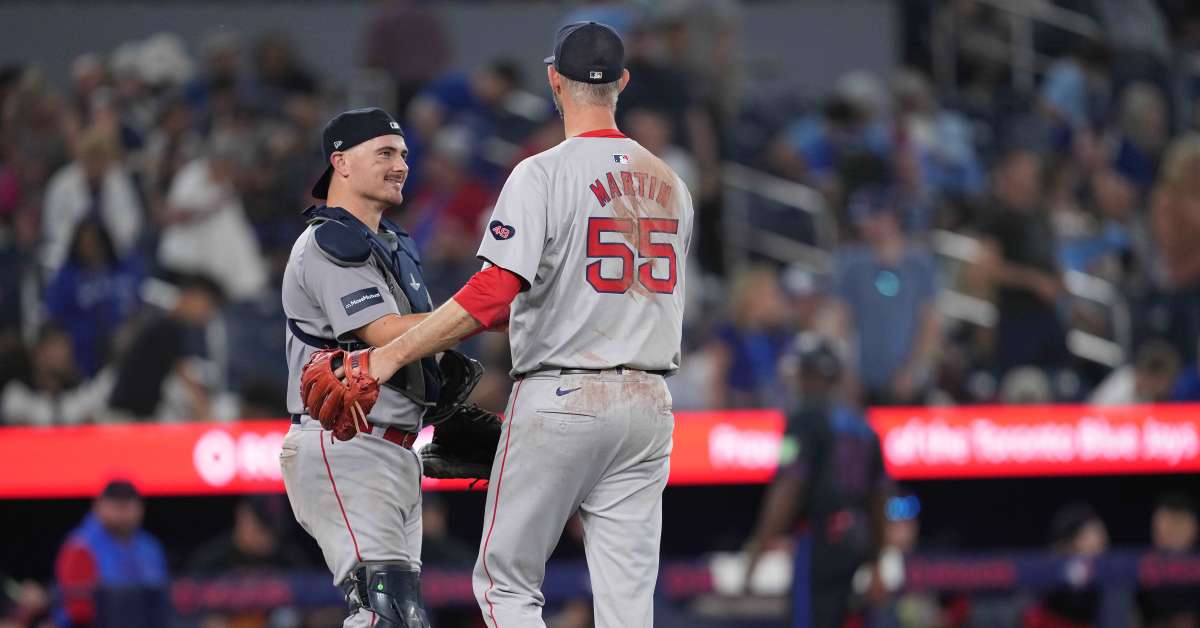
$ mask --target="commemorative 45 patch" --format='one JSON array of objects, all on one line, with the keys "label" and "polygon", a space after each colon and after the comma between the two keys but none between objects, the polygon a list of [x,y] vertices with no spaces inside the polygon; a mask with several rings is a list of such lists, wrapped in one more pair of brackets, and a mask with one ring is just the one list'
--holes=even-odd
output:
[{"label": "commemorative 45 patch", "polygon": [[492,220],[489,225],[489,231],[496,240],[506,240],[512,238],[515,234],[515,227],[505,224],[498,220]]}]

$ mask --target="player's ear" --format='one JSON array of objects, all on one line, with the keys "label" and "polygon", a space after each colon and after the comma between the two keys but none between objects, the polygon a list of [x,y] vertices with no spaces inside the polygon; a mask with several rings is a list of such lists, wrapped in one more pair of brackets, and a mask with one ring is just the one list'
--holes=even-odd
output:
[{"label": "player's ear", "polygon": [[630,74],[628,70],[624,68],[622,75],[620,79],[619,87],[619,91],[623,91],[629,83],[630,79]]},{"label": "player's ear", "polygon": [[336,173],[344,177],[349,175],[349,169],[347,163],[347,158],[345,152],[334,152],[330,157],[330,164]]},{"label": "player's ear", "polygon": [[547,65],[547,72],[548,82],[553,93],[557,93],[561,86],[561,77],[553,65]]}]

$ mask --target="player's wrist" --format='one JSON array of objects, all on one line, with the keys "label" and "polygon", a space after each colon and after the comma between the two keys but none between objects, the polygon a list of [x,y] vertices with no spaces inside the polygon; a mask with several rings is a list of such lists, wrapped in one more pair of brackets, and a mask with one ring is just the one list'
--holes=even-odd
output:
[{"label": "player's wrist", "polygon": [[394,347],[395,342],[386,346],[377,348],[371,350],[369,371],[372,377],[381,382],[389,380],[401,368],[402,364],[397,357]]}]

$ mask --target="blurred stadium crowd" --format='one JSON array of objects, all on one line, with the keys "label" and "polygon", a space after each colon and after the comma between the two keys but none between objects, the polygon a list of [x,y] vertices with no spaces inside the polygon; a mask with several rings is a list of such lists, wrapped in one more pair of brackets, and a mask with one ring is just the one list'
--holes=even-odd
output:
[{"label": "blurred stadium crowd", "polygon": [[[679,0],[670,2],[582,4],[564,22],[592,16],[623,31],[632,81],[619,100],[619,126],[681,173],[697,202],[698,239],[691,256],[683,370],[670,380],[678,409],[772,407],[787,396],[781,360],[798,330],[818,331],[834,341],[851,367],[847,391],[864,404],[1200,401],[1200,5],[1186,0],[1061,0],[1055,4],[1090,17],[1102,30],[1087,36],[1048,26],[1032,28],[1038,70],[1015,65],[1007,47],[1022,43],[1004,11],[977,0],[898,0],[904,66],[887,77],[852,71],[826,95],[758,83],[741,63],[739,5],[732,0]],[[284,31],[252,40],[222,29],[193,50],[169,32],[80,55],[65,86],[51,83],[32,58],[0,71],[0,424],[38,426],[283,417],[286,370],[279,280],[320,165],[315,146],[324,120],[348,103],[344,77],[316,75],[298,61],[294,43]],[[488,211],[512,165],[562,140],[561,125],[539,76],[524,75],[514,59],[498,59],[485,67],[459,68],[434,3],[382,3],[362,38],[361,63],[386,78],[388,104],[405,128],[412,170],[396,218],[420,244],[433,299],[443,302],[479,267],[474,254]],[[486,334],[467,347],[489,367],[476,401],[502,409],[508,389],[506,342]],[[1094,514],[1081,506],[1066,513],[1055,540],[1097,548]],[[233,544],[261,545],[253,521],[278,515],[257,500],[238,508]],[[732,236],[755,228],[787,240],[789,254]],[[1189,548],[1195,546],[1195,506],[1174,501],[1163,507],[1191,515]],[[731,185],[729,172],[748,167],[758,185]],[[767,189],[816,191],[796,203]]]},{"label": "blurred stadium crowd", "polygon": [[[782,390],[778,361],[795,331],[814,328],[838,340],[853,365],[855,394],[869,403],[1094,400],[1106,403],[1200,399],[1196,365],[1200,315],[1200,209],[1196,193],[1200,140],[1192,133],[1200,20],[1187,2],[1145,2],[1128,17],[1110,20],[1101,1],[1095,17],[1112,31],[1106,39],[1037,31],[1038,50],[1052,58],[1032,92],[1013,84],[1014,68],[978,44],[1007,37],[1002,12],[974,2],[900,3],[909,38],[904,67],[886,78],[852,71],[825,96],[748,83],[738,65],[739,13],[733,2],[584,6],[575,13],[615,21],[626,32],[633,83],[620,100],[620,125],[683,174],[698,201],[700,241],[692,257],[685,369],[672,383],[679,408],[776,406]],[[0,301],[0,342],[7,357],[0,378],[0,416],[6,424],[52,425],[147,420],[230,419],[283,414],[282,314],[276,287],[318,164],[313,148],[321,123],[344,102],[346,86],[304,68],[283,32],[248,41],[225,29],[191,50],[168,32],[77,57],[69,85],[49,84],[33,59],[0,72]],[[538,76],[523,76],[515,61],[498,59],[486,67],[457,70],[438,14],[427,5],[402,3],[381,8],[364,37],[361,60],[387,78],[412,148],[412,173],[397,217],[421,243],[435,300],[446,299],[473,269],[480,222],[514,163],[561,140],[559,125]],[[789,207],[751,188],[747,213],[733,216],[725,173],[732,163],[819,191],[821,208]],[[815,254],[798,258],[743,249],[729,239],[744,219]],[[495,408],[503,404],[506,346],[476,346],[494,375],[479,399]],[[936,89],[928,74],[949,47],[955,60],[951,83]],[[1134,37],[1119,29],[1128,20],[1145,20]]]}]

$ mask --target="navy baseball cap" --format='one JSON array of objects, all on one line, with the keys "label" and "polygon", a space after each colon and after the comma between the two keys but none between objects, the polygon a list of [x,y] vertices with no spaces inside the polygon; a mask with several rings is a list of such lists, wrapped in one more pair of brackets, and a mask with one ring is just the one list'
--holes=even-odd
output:
[{"label": "navy baseball cap", "polygon": [[108,482],[98,496],[104,499],[123,500],[140,499],[141,495],[134,485],[130,481],[123,479],[115,479]]},{"label": "navy baseball cap", "polygon": [[610,83],[620,79],[624,70],[625,56],[623,43],[616,31],[606,25],[595,22],[576,22],[562,27],[555,36],[553,55],[544,59],[545,64],[553,65],[560,74],[572,80],[594,84]]},{"label": "navy baseball cap", "polygon": [[382,109],[373,107],[350,110],[336,115],[325,125],[322,136],[322,156],[326,164],[326,170],[312,188],[311,193],[314,198],[323,199],[327,198],[328,190],[333,173],[333,169],[329,162],[330,156],[335,152],[348,150],[357,145],[383,135],[394,135],[405,136],[398,122]]}]

